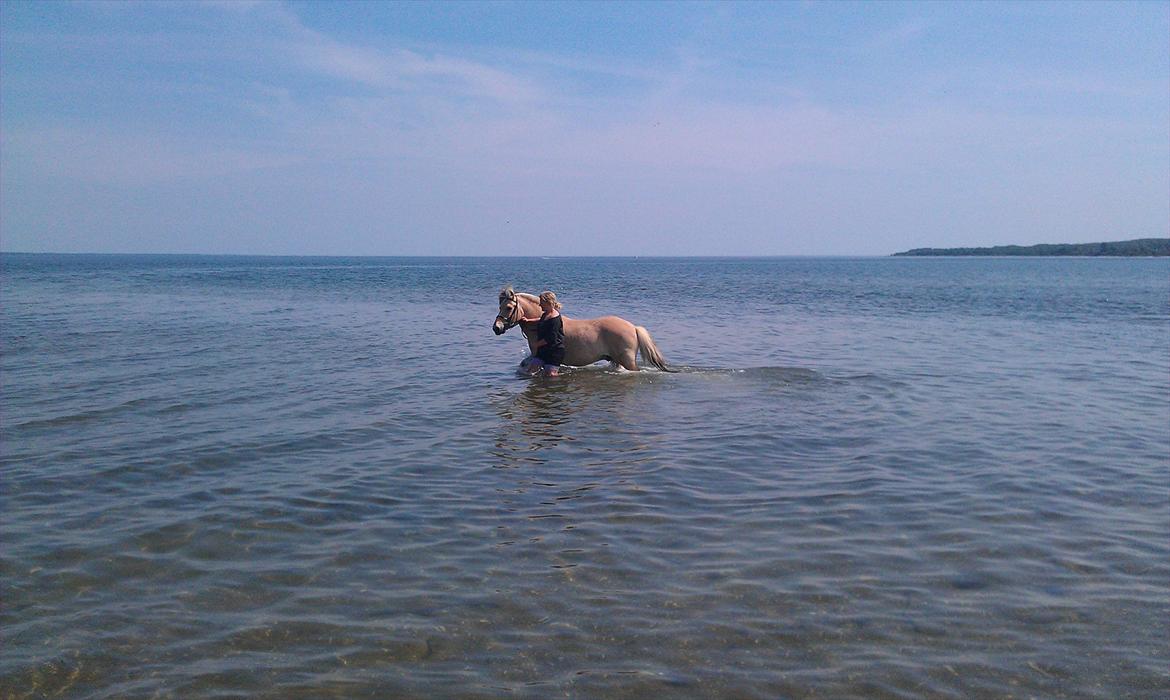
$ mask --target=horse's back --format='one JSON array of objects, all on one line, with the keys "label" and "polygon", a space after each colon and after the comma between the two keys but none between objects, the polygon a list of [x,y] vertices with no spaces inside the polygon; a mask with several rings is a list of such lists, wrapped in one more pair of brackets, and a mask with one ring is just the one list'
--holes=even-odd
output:
[{"label": "horse's back", "polygon": [[618,316],[609,315],[590,319],[575,319],[565,318],[564,325],[566,332],[575,331],[582,335],[589,335],[598,338],[611,338],[615,337],[625,339],[637,337],[634,324],[627,320]]},{"label": "horse's back", "polygon": [[626,320],[616,316],[605,316],[591,319],[573,319],[565,317],[563,324],[565,335],[567,353],[565,363],[578,366],[590,364],[602,359],[614,360],[637,346],[637,336],[635,326]]}]

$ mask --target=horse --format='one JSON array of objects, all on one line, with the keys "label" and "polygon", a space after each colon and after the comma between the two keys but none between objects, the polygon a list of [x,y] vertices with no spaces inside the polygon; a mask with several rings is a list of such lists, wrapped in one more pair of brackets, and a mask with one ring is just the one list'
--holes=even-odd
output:
[{"label": "horse", "polygon": [[[664,371],[672,372],[646,329],[617,316],[606,316],[594,319],[578,320],[562,316],[565,350],[563,365],[581,367],[603,360],[618,364],[629,371],[640,370],[636,359],[639,352],[644,361]],[[499,311],[491,328],[496,335],[500,335],[519,324],[533,354],[536,340],[536,323],[520,324],[519,318],[541,316],[538,296],[515,291],[508,285],[499,293]]]}]

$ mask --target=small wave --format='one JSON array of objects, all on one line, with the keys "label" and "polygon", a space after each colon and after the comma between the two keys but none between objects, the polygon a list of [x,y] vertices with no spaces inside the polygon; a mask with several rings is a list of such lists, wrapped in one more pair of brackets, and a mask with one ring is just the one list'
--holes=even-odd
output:
[{"label": "small wave", "polygon": [[[644,368],[634,372],[615,365],[599,363],[582,367],[562,367],[557,376],[562,377],[574,376],[581,377],[617,376],[637,377],[662,376],[671,374],[684,375],[778,379],[789,381],[814,381],[826,378],[819,371],[800,367],[769,366],[744,368],[729,368],[682,365],[671,365],[671,373],[653,368]],[[549,379],[548,375],[540,374],[532,375],[518,367],[516,371],[518,376],[523,379]]]},{"label": "small wave", "polygon": [[157,403],[157,399],[150,397],[141,397],[122,402],[114,406],[77,411],[46,418],[34,419],[19,423],[14,426],[25,430],[32,429],[44,429],[65,427],[102,420]]},{"label": "small wave", "polygon": [[819,371],[801,367],[770,366],[741,368],[730,368],[683,366],[679,366],[675,368],[679,374],[752,379],[760,379],[790,383],[801,383],[818,381],[826,378]]}]

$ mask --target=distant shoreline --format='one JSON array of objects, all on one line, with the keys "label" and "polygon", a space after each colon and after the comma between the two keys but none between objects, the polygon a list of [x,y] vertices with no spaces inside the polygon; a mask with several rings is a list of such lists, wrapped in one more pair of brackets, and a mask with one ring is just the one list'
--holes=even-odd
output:
[{"label": "distant shoreline", "polygon": [[1042,244],[1027,246],[1012,245],[977,248],[920,248],[892,254],[894,256],[1069,256],[1092,257],[1155,257],[1170,256],[1170,238],[1148,238],[1125,241],[1077,244]]},{"label": "distant shoreline", "polygon": [[85,258],[209,261],[236,260],[241,261],[258,260],[452,260],[511,259],[541,260],[733,260],[830,259],[875,259],[910,256],[1063,256],[1094,257],[1170,257],[1170,238],[1153,238],[1109,243],[1067,244],[1045,244],[1030,246],[1000,246],[984,248],[921,248],[890,254],[817,254],[707,255],[580,255],[529,255],[371,254],[272,253],[102,252],[0,250],[0,259],[42,258],[80,259]]}]

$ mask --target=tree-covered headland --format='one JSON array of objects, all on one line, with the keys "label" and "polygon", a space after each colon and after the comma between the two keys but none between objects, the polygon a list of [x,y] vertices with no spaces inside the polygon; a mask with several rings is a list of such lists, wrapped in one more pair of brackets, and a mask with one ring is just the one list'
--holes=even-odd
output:
[{"label": "tree-covered headland", "polygon": [[1090,256],[1170,256],[1170,238],[1147,238],[1125,241],[1076,244],[1042,244],[1027,246],[1012,245],[976,248],[919,248],[893,254],[897,256]]}]

